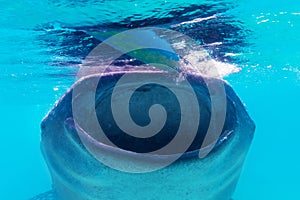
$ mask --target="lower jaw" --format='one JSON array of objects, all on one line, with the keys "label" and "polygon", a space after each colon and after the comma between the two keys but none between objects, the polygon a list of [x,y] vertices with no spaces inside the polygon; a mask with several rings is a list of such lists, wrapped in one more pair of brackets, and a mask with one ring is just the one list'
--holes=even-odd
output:
[{"label": "lower jaw", "polygon": [[[44,155],[48,161],[51,157],[52,162],[47,162],[52,176],[54,190],[59,200],[90,200],[109,199],[113,200],[152,199],[173,199],[177,200],[188,199],[215,200],[228,200],[231,198],[238,180],[242,165],[247,152],[248,146],[243,146],[238,142],[242,139],[239,134],[235,134],[218,148],[214,150],[206,157],[202,159],[180,159],[171,165],[159,170],[148,173],[134,174],[118,171],[104,165],[83,149],[69,136],[66,143],[77,153],[78,157],[77,165],[72,168],[68,166],[74,157],[62,158],[54,152],[48,151],[54,149],[44,145]],[[60,165],[58,166],[53,166],[53,162]],[[236,153],[237,148],[242,153]]]},{"label": "lower jaw", "polygon": [[[82,175],[73,171],[69,171],[66,167],[64,174],[52,172],[53,182],[53,186],[56,193],[60,200],[93,200],[106,199],[117,200],[122,199],[126,200],[139,199],[173,199],[177,200],[188,199],[215,200],[228,200],[232,197],[241,169],[245,154],[239,156],[241,157],[228,159],[233,150],[222,147],[223,152],[216,151],[204,159],[180,160],[165,168],[153,172],[140,174],[133,174],[117,171],[102,164],[98,163],[96,168],[89,170],[93,170],[90,175]],[[85,163],[93,163],[94,161],[87,161]]]}]

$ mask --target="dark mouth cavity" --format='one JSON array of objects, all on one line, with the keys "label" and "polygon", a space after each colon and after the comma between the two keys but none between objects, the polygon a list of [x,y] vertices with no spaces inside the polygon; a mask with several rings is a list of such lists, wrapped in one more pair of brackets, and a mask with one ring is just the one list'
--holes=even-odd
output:
[{"label": "dark mouth cavity", "polygon": [[[166,123],[162,129],[154,136],[146,138],[140,138],[132,136],[124,132],[119,128],[114,119],[111,108],[111,97],[114,87],[118,80],[123,75],[119,74],[102,77],[98,85],[96,99],[96,105],[95,107],[98,121],[102,129],[110,141],[119,148],[123,150],[139,153],[149,153],[164,147],[174,138],[180,125],[181,115],[180,105],[175,95],[171,90],[163,86],[155,84],[146,84],[136,90],[131,97],[130,101],[129,110],[132,119],[138,126],[145,126],[150,123],[150,119],[148,113],[151,106],[155,104],[160,104],[165,108],[167,115]],[[192,143],[187,149],[186,152],[196,151],[200,149],[207,132],[211,116],[211,107],[209,93],[205,83],[201,77],[197,77],[196,82],[193,77],[191,84],[197,96],[200,112],[200,121],[194,123],[199,123],[197,134]],[[226,117],[222,132],[215,145],[214,148],[216,148],[222,144],[231,136],[236,125],[236,115],[233,102],[227,97],[227,108]],[[180,153],[179,150],[174,149],[170,152],[165,152],[164,155],[170,155]],[[187,128],[186,133],[188,138],[189,131]],[[103,140],[98,142],[105,144]]]}]

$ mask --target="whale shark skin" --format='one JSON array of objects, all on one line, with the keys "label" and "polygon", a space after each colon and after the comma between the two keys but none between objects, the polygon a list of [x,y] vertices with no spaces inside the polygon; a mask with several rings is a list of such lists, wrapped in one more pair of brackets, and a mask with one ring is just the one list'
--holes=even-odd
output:
[{"label": "whale shark skin", "polygon": [[[227,109],[225,125],[229,124],[227,128],[230,129],[230,134],[226,135],[222,134],[212,151],[205,158],[200,158],[192,154],[192,156],[182,156],[177,161],[166,167],[159,170],[147,173],[128,173],[119,171],[111,168],[103,164],[90,153],[80,139],[78,132],[74,124],[72,109],[72,93],[76,87],[84,84],[88,84],[91,80],[100,78],[98,73],[79,80],[67,91],[43,120],[41,125],[42,133],[41,149],[52,177],[53,186],[52,191],[34,197],[33,200],[70,200],[129,199],[179,199],[224,200],[230,200],[235,189],[245,159],[254,134],[255,126],[242,103],[231,87],[225,82],[221,80],[211,80],[214,81],[221,81],[225,88],[227,101]],[[101,74],[107,81],[108,85],[115,82],[117,77],[127,72],[119,72],[114,74],[107,73],[106,75]],[[203,84],[202,77],[195,75],[191,75],[195,82],[191,83],[193,87],[203,89],[197,85]],[[97,89],[96,96],[101,92],[105,94],[108,90]],[[196,93],[197,96],[204,95],[209,95],[204,92]],[[190,152],[186,152],[182,155],[188,155]],[[146,72],[136,72],[137,74]],[[138,102],[140,105],[144,102]],[[102,84],[105,89],[106,85]]]}]

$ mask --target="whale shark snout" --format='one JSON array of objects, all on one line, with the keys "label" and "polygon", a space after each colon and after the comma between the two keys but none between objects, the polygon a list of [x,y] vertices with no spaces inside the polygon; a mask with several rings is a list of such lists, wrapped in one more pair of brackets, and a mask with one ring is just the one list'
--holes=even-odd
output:
[{"label": "whale shark snout", "polygon": [[[212,114],[212,97],[202,76],[187,74],[186,78],[190,84],[196,97],[199,110],[199,117],[190,117],[180,136],[175,136],[181,126],[183,115],[194,116],[195,109],[190,99],[191,93],[184,85],[168,83],[163,86],[152,83],[145,84],[141,87],[134,87],[139,84],[137,80],[131,83],[121,84],[118,92],[114,90],[118,81],[126,74],[130,74],[136,77],[142,77],[146,75],[168,77],[162,72],[141,71],[125,72],[120,71],[115,73],[96,74],[82,78],[63,96],[45,118],[42,123],[42,137],[41,148],[51,174],[53,185],[53,194],[56,199],[68,200],[119,199],[192,199],[215,200],[229,200],[232,196],[245,158],[253,137],[255,126],[238,97],[230,86],[222,80],[209,78],[209,82],[221,84],[225,87],[226,103],[223,109],[226,113],[222,131],[216,140],[203,146],[204,141],[211,122]],[[112,103],[122,106],[126,93],[132,94],[128,106],[131,117],[137,125],[143,128],[154,122],[153,131],[158,125],[162,127],[157,133],[148,137],[137,137],[127,133],[118,126],[111,107]],[[86,97],[93,99],[96,118],[106,136],[99,136],[89,114],[84,118],[77,119],[76,113],[91,113],[87,107]],[[174,161],[162,168],[144,173],[130,173],[115,169],[106,164],[107,160],[122,169],[122,167],[138,170],[167,163],[175,157]],[[172,92],[174,87],[184,98],[188,106],[183,109],[180,102]],[[159,115],[151,116],[151,106],[160,104],[164,109],[157,107]],[[172,142],[175,137],[178,142],[173,147],[163,151],[154,151],[163,148]],[[95,80],[99,80],[94,93],[89,90],[90,84],[94,84]],[[209,148],[209,153],[204,157],[199,157],[199,153]],[[80,100],[75,114],[73,103]],[[196,123],[197,127],[194,136],[191,132]],[[142,128],[140,134],[146,134]],[[73,94],[80,88],[79,93]],[[137,88],[134,92],[131,88]],[[217,126],[213,122],[211,126]]]}]

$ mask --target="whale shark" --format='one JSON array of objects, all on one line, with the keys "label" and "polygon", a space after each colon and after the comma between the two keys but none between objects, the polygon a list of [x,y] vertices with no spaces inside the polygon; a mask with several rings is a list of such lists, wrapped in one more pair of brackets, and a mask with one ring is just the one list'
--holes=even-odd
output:
[{"label": "whale shark", "polygon": [[[142,64],[138,66],[132,66],[123,60],[125,64],[120,67],[113,64],[103,72],[97,74],[98,68],[94,68],[83,74],[77,82],[63,95],[50,112],[46,115],[41,124],[42,135],[41,144],[41,149],[52,178],[52,190],[33,198],[33,200],[60,200],[139,199],[177,199],[230,200],[237,184],[247,153],[254,135],[255,125],[242,102],[229,84],[225,81],[218,77],[213,77],[206,69],[200,73],[191,70],[176,56],[175,47],[171,45],[166,48],[167,55],[164,51],[143,50],[133,54],[131,50],[129,56],[137,55],[138,60],[145,58],[147,62],[151,62],[158,53],[163,64],[172,65],[172,69],[153,64]],[[203,57],[194,61],[193,65],[208,66],[216,63],[202,52],[195,51]],[[113,41],[107,41],[105,50],[110,49],[109,55],[124,51],[123,47],[117,47]],[[155,43],[150,41],[153,36],[145,38],[149,29],[142,29],[142,41],[147,41],[147,46]],[[128,42],[133,43],[140,35],[126,33],[134,38]],[[130,110],[129,115],[123,115],[124,110]],[[106,60],[105,56],[101,55],[99,60]],[[172,33],[172,38],[178,39],[177,35]],[[129,77],[126,82],[122,81],[124,77]],[[129,38],[120,37],[123,41]],[[159,35],[167,35],[164,31]],[[111,104],[115,104],[116,108],[112,108]],[[127,95],[131,97],[126,102]],[[170,44],[170,39],[167,43],[158,44]],[[128,125],[134,122],[135,126]],[[155,35],[160,31],[155,30]],[[190,55],[189,51],[184,55]]]},{"label": "whale shark", "polygon": [[[138,199],[166,199],[170,198],[177,199],[230,199],[236,185],[245,158],[253,136],[254,125],[241,102],[230,86],[225,83],[227,102],[227,112],[223,131],[212,151],[204,158],[198,158],[194,150],[200,148],[199,144],[203,141],[203,133],[207,128],[205,120],[210,117],[204,110],[202,117],[203,122],[194,141],[188,149],[176,162],[165,168],[153,172],[138,174],[123,173],[102,164],[90,153],[82,143],[74,124],[71,101],[74,87],[78,87],[82,84],[87,84],[89,80],[98,76],[87,77],[75,85],[67,92],[42,122],[42,142],[41,147],[51,174],[53,183],[53,192],[46,193],[33,199],[54,199],[55,195],[59,199],[130,199],[134,197]],[[133,162],[131,156],[135,156],[134,152],[142,150],[146,152],[153,148],[159,147],[169,139],[168,133],[178,125],[178,116],[174,115],[168,129],[164,130],[161,137],[143,142],[124,136],[117,136],[123,134],[115,127],[105,127],[110,131],[112,140],[118,143],[118,148],[111,149],[104,144],[98,143],[100,152],[123,159]],[[202,103],[206,103],[204,93],[200,90],[205,90],[200,77],[194,76],[193,86],[198,89],[197,94]],[[103,101],[98,110],[105,115],[98,120],[111,120],[107,109],[107,105]],[[106,74],[107,85],[103,85],[99,92],[119,78],[120,74]],[[140,93],[146,93],[150,90],[158,90],[160,94],[163,88],[149,87]],[[178,106],[170,99],[166,99],[165,103],[173,110],[173,106]],[[136,104],[147,106],[147,101],[140,102],[137,97]],[[155,155],[160,158],[168,155]],[[106,96],[109,92],[100,94]],[[138,113],[137,108],[132,111]],[[151,158],[149,162],[154,162]]]}]

